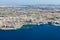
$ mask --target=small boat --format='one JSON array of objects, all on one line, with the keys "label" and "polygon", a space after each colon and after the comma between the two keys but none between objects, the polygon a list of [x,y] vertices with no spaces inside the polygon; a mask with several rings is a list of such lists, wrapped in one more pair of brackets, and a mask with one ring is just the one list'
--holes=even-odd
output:
[{"label": "small boat", "polygon": [[56,26],[60,26],[60,22],[58,21],[54,21],[56,22],[52,22],[52,25]]}]

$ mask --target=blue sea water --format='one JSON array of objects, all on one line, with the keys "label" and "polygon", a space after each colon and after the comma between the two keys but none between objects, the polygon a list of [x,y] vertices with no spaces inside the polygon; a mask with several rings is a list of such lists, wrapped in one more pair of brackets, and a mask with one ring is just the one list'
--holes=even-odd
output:
[{"label": "blue sea water", "polygon": [[15,30],[7,30],[9,31],[5,30],[7,31],[0,30],[0,40],[60,40],[60,27],[58,26],[53,26],[46,24],[42,25],[24,25],[21,29]]}]

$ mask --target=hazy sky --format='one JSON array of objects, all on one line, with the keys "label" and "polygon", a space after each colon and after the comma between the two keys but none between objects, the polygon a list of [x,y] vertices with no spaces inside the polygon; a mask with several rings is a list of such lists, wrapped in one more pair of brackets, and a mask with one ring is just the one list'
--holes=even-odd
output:
[{"label": "hazy sky", "polygon": [[58,0],[0,0],[0,4],[15,4],[22,5],[33,4],[60,4],[60,1]]}]

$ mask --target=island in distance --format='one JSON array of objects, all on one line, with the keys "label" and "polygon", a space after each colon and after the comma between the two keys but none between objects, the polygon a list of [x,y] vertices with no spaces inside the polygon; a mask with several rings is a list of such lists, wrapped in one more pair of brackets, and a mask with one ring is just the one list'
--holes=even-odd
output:
[{"label": "island in distance", "polygon": [[39,25],[44,24],[48,24],[49,21],[52,25],[59,26],[60,26],[60,5],[40,5],[34,6],[36,5],[25,5],[23,6],[0,6],[0,30],[14,30],[19,29],[24,25],[29,25],[34,24],[35,26],[35,24]]}]

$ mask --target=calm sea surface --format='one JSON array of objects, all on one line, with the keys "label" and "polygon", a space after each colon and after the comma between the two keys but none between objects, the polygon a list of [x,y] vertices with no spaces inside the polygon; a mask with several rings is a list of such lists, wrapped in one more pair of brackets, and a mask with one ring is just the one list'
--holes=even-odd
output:
[{"label": "calm sea surface", "polygon": [[16,30],[4,31],[0,30],[0,40],[60,40],[60,27],[58,26],[53,26],[46,24],[44,25],[38,25],[40,26],[36,25],[25,25],[20,29]]}]

